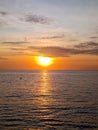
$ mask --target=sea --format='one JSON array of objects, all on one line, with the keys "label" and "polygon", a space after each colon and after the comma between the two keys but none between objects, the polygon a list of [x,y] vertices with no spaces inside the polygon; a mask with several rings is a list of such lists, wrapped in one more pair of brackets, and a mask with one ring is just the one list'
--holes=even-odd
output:
[{"label": "sea", "polygon": [[0,71],[0,130],[98,130],[98,71],[74,71],[76,70],[71,71],[67,70],[68,71],[58,70],[60,71],[55,70],[49,71],[43,70],[45,71],[34,71],[30,70],[32,71]]}]

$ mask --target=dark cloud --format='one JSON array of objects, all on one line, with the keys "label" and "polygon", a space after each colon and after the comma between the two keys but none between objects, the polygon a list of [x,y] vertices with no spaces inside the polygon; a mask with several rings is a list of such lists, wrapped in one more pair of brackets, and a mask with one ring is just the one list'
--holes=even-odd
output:
[{"label": "dark cloud", "polygon": [[[33,47],[31,46],[27,49],[32,50],[33,50],[41,54],[49,56],[57,56],[55,57],[61,56],[65,56],[64,52],[65,54],[65,48],[61,47],[50,46],[48,47]],[[67,56],[67,55],[66,54],[66,56]]]},{"label": "dark cloud", "polygon": [[7,22],[8,21],[5,21],[1,18],[4,16],[8,15],[8,12],[4,11],[0,11],[0,27],[5,27],[3,26],[8,25]]},{"label": "dark cloud", "polygon": [[98,36],[92,36],[88,38],[94,39],[98,39]]},{"label": "dark cloud", "polygon": [[8,12],[4,11],[0,11],[0,15],[3,16],[9,15],[8,14]]},{"label": "dark cloud", "polygon": [[50,36],[42,37],[39,39],[60,39],[65,37],[65,35],[63,34],[62,35],[58,35]]},{"label": "dark cloud", "polygon": [[14,51],[26,51],[28,49],[26,48],[19,48],[11,47],[13,48],[8,48]]},{"label": "dark cloud", "polygon": [[9,49],[12,50],[16,53],[18,54],[18,53],[20,54],[19,52],[21,52],[21,54],[29,55],[36,56],[36,55],[40,55],[52,57],[66,57],[74,55],[84,55],[82,54],[89,55],[97,55],[98,57],[98,43],[93,42],[89,42],[85,43],[81,43],[77,45],[75,45],[71,47],[67,47],[53,46],[45,46],[41,47],[37,46],[30,46],[22,48],[18,47],[16,48],[14,47]]},{"label": "dark cloud", "polygon": [[0,60],[7,60],[9,58],[4,57],[0,57]]},{"label": "dark cloud", "polygon": [[6,44],[11,45],[9,44],[13,45],[24,44],[29,42],[21,41],[9,41],[7,42],[2,42],[2,44]]},{"label": "dark cloud", "polygon": [[74,42],[79,41],[75,39],[70,39],[68,40]]},{"label": "dark cloud", "polygon": [[73,46],[76,48],[81,49],[88,49],[86,48],[90,49],[88,48],[94,48],[98,47],[98,43],[94,42],[87,42],[85,43],[81,43],[77,45]]},{"label": "dark cloud", "polygon": [[[94,55],[98,55],[98,43],[90,42],[88,43],[80,43],[80,44],[76,46],[76,45],[71,48],[55,46],[43,47],[35,47],[31,46],[27,49],[38,52],[38,53],[46,56],[50,56],[53,57],[51,56],[56,57],[65,57],[75,55],[81,55],[85,54]],[[90,48],[88,48],[89,45]]]},{"label": "dark cloud", "polygon": [[50,24],[51,22],[51,20],[47,17],[36,15],[32,15],[28,14],[30,15],[25,15],[24,19],[22,19],[26,22],[32,23],[45,24]]}]

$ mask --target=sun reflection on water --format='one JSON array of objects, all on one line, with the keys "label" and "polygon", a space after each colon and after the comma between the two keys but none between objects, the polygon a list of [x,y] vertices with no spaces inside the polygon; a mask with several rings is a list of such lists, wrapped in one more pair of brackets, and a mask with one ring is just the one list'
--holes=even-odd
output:
[{"label": "sun reflection on water", "polygon": [[42,72],[40,85],[38,86],[40,86],[39,89],[40,101],[40,105],[46,107],[50,105],[52,101],[51,98],[52,93],[51,88],[51,86],[49,78],[49,73],[47,71],[43,71],[45,72]]},{"label": "sun reflection on water", "polygon": [[53,96],[52,87],[51,80],[51,76],[47,71],[43,71],[39,76],[38,74],[39,78],[38,76],[39,79],[37,83],[39,83],[35,86],[36,90],[36,95],[33,100],[32,102],[34,107],[35,107],[36,110],[35,117],[37,117],[38,120],[42,120],[46,122],[45,120],[48,120],[52,118],[52,114],[50,114],[52,111],[51,106],[52,108],[54,103]]},{"label": "sun reflection on water", "polygon": [[42,95],[45,95],[49,93],[49,83],[48,79],[49,81],[48,77],[48,73],[46,71],[42,73],[42,78],[40,91]]}]

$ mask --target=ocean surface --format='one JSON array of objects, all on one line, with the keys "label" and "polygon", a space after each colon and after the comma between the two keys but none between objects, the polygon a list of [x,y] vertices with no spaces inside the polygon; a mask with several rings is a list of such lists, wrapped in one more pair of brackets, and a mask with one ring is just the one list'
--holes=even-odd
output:
[{"label": "ocean surface", "polygon": [[0,71],[0,130],[98,130],[98,71]]}]

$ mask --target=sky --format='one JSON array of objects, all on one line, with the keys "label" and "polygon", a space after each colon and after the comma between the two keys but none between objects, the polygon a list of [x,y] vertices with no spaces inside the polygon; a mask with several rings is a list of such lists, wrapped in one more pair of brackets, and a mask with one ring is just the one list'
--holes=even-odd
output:
[{"label": "sky", "polygon": [[53,63],[46,68],[49,69],[56,70],[54,69],[63,70],[61,69],[68,70],[98,70],[98,0],[0,0],[0,70],[22,70],[26,69],[27,70],[36,70],[43,69],[43,67],[36,63],[36,56],[45,56],[54,58]]}]

